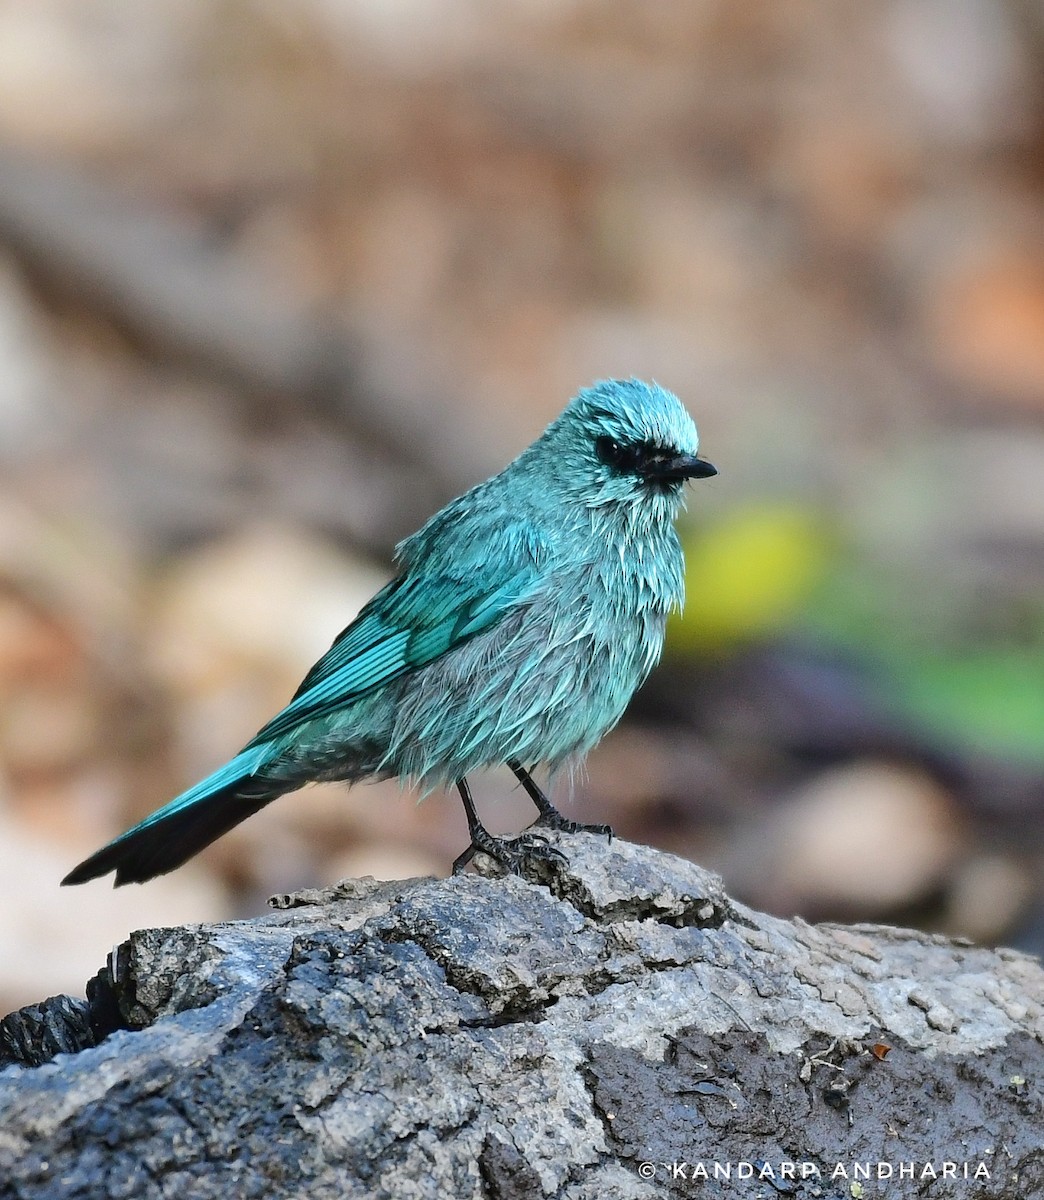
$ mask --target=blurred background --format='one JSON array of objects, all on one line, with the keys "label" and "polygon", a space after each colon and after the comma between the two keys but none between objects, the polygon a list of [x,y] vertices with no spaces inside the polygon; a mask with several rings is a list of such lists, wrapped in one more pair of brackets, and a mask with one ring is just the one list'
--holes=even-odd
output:
[{"label": "blurred background", "polygon": [[[179,872],[140,888],[57,888],[76,861],[227,758],[291,695],[301,675],[389,573],[392,546],[448,498],[506,464],[585,383],[615,374],[654,378],[685,399],[720,477],[692,487],[685,525],[690,596],[657,672],[560,802],[565,811],[717,868],[744,902],[813,919],[891,921],[1044,949],[1044,8],[1038,0],[700,0],[151,0],[0,0],[0,1007],[81,987],[131,927],[256,914],[269,894],[348,875],[445,873],[467,836],[456,795],[416,802],[395,785],[314,788],[276,802]],[[517,830],[534,815],[507,775],[473,781],[492,829]]]}]

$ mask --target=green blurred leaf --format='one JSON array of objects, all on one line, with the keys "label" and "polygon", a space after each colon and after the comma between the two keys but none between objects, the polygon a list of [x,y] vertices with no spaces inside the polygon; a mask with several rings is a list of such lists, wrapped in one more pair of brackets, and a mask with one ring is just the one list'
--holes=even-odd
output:
[{"label": "green blurred leaf", "polygon": [[1044,655],[1006,648],[993,648],[949,657],[909,656],[889,664],[897,703],[914,720],[949,741],[973,750],[1014,755],[1024,760],[1044,763]]}]

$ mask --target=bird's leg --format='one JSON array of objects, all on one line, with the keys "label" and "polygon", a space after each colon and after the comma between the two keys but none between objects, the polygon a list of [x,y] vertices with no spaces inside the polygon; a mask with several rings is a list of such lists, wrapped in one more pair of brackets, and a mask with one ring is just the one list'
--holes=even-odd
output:
[{"label": "bird's leg", "polygon": [[547,844],[547,840],[536,834],[524,834],[516,839],[496,838],[487,831],[479,819],[466,777],[456,781],[465,808],[471,841],[467,849],[454,860],[452,870],[454,874],[461,873],[478,851],[486,854],[512,874],[521,874],[522,865],[526,858],[565,859],[561,853]]},{"label": "bird's leg", "polygon": [[534,824],[540,827],[564,831],[569,833],[588,832],[606,836],[611,843],[613,835],[612,827],[607,824],[594,824],[577,822],[565,817],[560,813],[518,760],[512,759],[507,763],[539,811],[539,815]]},{"label": "bird's leg", "polygon": [[465,810],[469,828],[470,842],[469,847],[455,859],[452,865],[453,874],[461,873],[474,856],[477,848],[481,848],[481,843],[485,840],[491,840],[491,837],[482,825],[477,813],[468,783],[463,777],[456,782]]}]

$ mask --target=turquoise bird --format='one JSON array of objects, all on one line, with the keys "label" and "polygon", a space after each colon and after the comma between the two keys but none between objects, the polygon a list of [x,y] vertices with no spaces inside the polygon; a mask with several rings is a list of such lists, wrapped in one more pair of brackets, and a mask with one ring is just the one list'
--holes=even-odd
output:
[{"label": "turquoise bird", "polygon": [[698,457],[697,428],[675,394],[633,379],[602,381],[581,392],[535,442],[501,472],[448,504],[396,549],[397,574],[360,612],[306,676],[292,700],[229,762],[96,852],[68,874],[62,883],[77,884],[115,871],[115,885],[144,881],[172,870],[265,805],[309,782],[399,778],[426,791],[456,785],[466,810],[471,843],[453,864],[456,872],[479,850],[515,872],[527,854],[554,853],[537,835],[496,839],[479,821],[466,776],[479,769],[508,764],[538,809],[538,827],[611,833],[607,826],[581,826],[561,816],[531,776],[538,764],[553,772],[582,758],[617,722],[660,656],[667,617],[683,600],[683,558],[674,526],[686,480],[716,475],[714,466]]}]

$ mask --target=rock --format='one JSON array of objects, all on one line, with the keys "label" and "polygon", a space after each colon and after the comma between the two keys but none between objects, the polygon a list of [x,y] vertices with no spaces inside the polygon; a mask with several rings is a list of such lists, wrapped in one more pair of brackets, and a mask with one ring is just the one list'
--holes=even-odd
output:
[{"label": "rock", "polygon": [[[812,926],[761,915],[729,900],[716,877],[685,861],[642,847],[586,835],[551,837],[563,860],[531,862],[523,877],[345,881],[334,888],[274,898],[275,913],[251,921],[142,931],[118,948],[83,1002],[59,996],[0,1022],[0,1051],[12,1065],[0,1071],[0,1198],[212,1197],[562,1197],[597,1200],[679,1195],[733,1196],[774,1191],[805,1198],[845,1192],[855,1163],[966,1164],[980,1179],[938,1177],[931,1184],[933,1198],[1029,1196],[1040,1182],[1039,1133],[1044,1096],[1044,970],[1028,957],[885,927]],[[717,1164],[761,1172],[754,1192],[692,1173]],[[889,1195],[914,1197],[924,1185],[922,1176],[890,1181]],[[787,1162],[805,1167],[796,1180],[780,1173]]]}]

